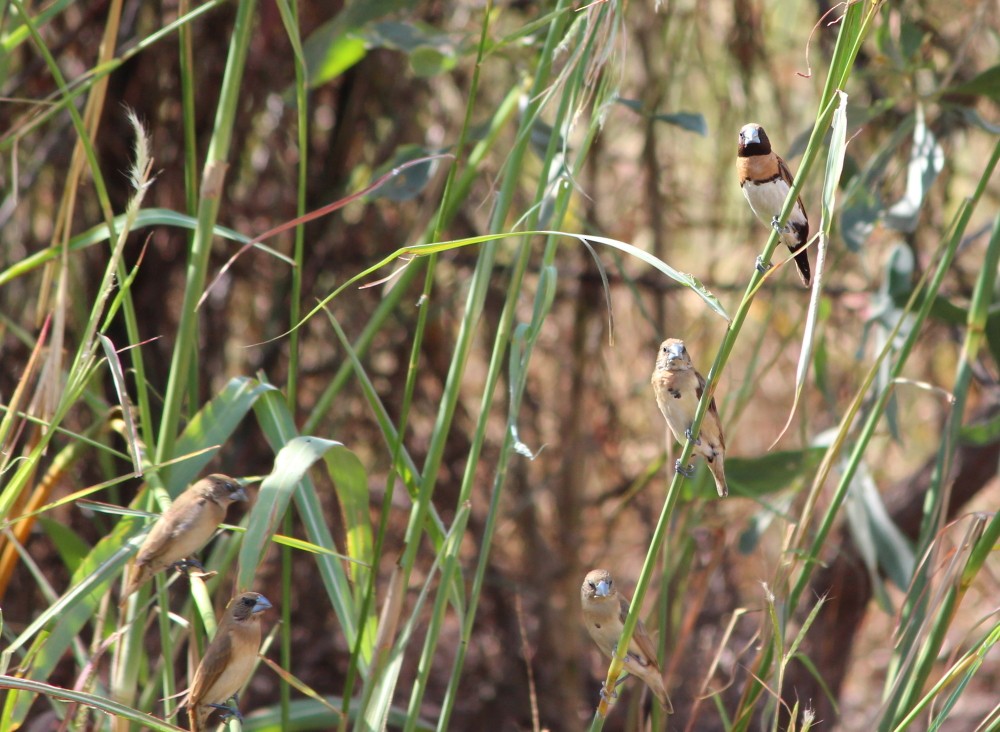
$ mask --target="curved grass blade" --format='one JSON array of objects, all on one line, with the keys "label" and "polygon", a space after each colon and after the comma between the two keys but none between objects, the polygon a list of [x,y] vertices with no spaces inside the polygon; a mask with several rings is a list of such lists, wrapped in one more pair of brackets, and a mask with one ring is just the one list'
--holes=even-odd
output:
[{"label": "curved grass blade", "polygon": [[143,725],[143,728],[165,732],[183,732],[183,728],[168,723],[163,720],[101,696],[71,690],[32,680],[4,675],[0,677],[0,688],[26,691],[36,694],[46,695],[59,700],[73,702]]},{"label": "curved grass blade", "polygon": [[276,454],[273,471],[264,480],[251,513],[247,530],[240,548],[236,583],[237,593],[252,589],[257,568],[276,533],[295,490],[308,469],[330,449],[343,444],[311,436],[298,436],[288,441]]}]

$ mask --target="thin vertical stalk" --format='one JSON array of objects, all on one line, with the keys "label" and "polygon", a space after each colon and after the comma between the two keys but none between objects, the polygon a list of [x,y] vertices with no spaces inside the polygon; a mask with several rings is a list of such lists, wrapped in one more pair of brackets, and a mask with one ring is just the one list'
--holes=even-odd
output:
[{"label": "thin vertical stalk", "polygon": [[[297,1],[284,0],[277,3],[292,48],[295,79],[296,123],[298,153],[296,217],[301,218],[306,214],[308,171],[308,105],[305,63],[301,43]],[[280,652],[282,668],[292,669],[291,605],[292,593],[292,549],[282,546],[282,630],[280,640]],[[299,323],[301,315],[302,272],[304,261],[304,225],[295,227],[289,309],[289,324]],[[289,356],[286,389],[286,397],[289,413],[294,421],[297,410],[300,331],[294,327],[289,336]],[[283,682],[280,686],[281,728],[288,729],[290,721],[291,687]],[[290,536],[292,529],[291,513],[285,516],[285,531]],[[361,642],[366,634],[358,632],[357,643]]]},{"label": "thin vertical stalk", "polygon": [[[403,440],[406,431],[415,388],[432,291],[436,273],[437,255],[428,256],[423,289],[419,301],[418,317],[410,352],[400,414],[382,509],[386,511],[391,504]],[[479,44],[463,121],[455,148],[457,154],[449,168],[431,236],[435,240],[440,239],[445,226],[455,191],[455,183],[461,155],[467,148],[474,106],[478,93],[481,64],[486,48],[493,0],[488,0],[484,13]],[[361,645],[356,644],[351,661],[346,688],[343,697],[343,717],[340,728],[345,729],[349,701],[353,688],[354,674]],[[372,572],[362,606],[363,618],[374,600],[376,572]],[[376,684],[371,683],[379,674],[376,666],[363,692],[362,709],[366,709]],[[381,530],[376,542],[373,566],[378,568],[381,557],[383,544],[383,534]],[[409,715],[408,726],[415,721],[417,715]],[[383,513],[382,530],[385,526],[385,513]],[[448,593],[438,592],[439,598]],[[404,579],[409,576],[404,569]],[[459,516],[468,516],[466,511]],[[456,535],[461,537],[461,528]],[[381,664],[382,658],[375,660]]]},{"label": "thin vertical stalk", "polygon": [[[956,373],[952,407],[939,449],[937,461],[925,501],[925,507],[917,553],[919,557],[929,552],[945,518],[950,494],[946,482],[950,475],[955,451],[957,447],[973,375],[972,367],[984,343],[986,323],[992,301],[997,268],[1000,261],[1000,216],[995,221],[985,260],[979,272],[968,314],[965,338]],[[930,581],[929,574],[938,563],[932,560],[921,564],[908,591],[901,616],[901,624],[906,630],[895,654],[897,661],[893,669],[896,678],[887,679],[888,684],[894,684],[899,674],[907,671],[906,665],[898,662],[907,658],[920,636],[919,631],[926,614],[926,589]],[[918,696],[931,672],[937,646],[925,638],[922,657],[916,660],[902,686],[891,695],[880,729],[889,729],[916,704]],[[939,613],[935,624],[940,625],[941,617]]]},{"label": "thin vertical stalk", "polygon": [[[884,411],[892,389],[884,389],[870,412],[845,467],[839,483],[830,501],[827,511],[813,537],[811,544],[802,553],[805,563],[795,585],[788,595],[786,606],[789,610],[796,608],[811,579],[814,567],[859,465]],[[1000,143],[998,143],[973,195],[967,202],[947,243],[931,282],[922,293],[915,292],[913,297],[922,296],[921,305],[911,324],[910,332],[900,349],[889,378],[890,383],[900,375],[910,353],[922,334],[920,327],[929,314],[937,293],[950,266],[972,214],[1000,158]],[[745,730],[750,723],[749,712],[754,702],[763,690],[759,682],[753,681],[744,693],[742,705],[746,712],[734,729]],[[757,671],[768,667],[772,659],[769,646],[757,664]]]},{"label": "thin vertical stalk", "polygon": [[204,286],[215,225],[224,186],[227,163],[243,74],[253,25],[255,0],[242,0],[238,4],[230,50],[223,78],[212,138],[207,153],[199,195],[197,228],[188,261],[185,290],[171,363],[156,453],[156,462],[161,463],[173,455],[185,394],[196,361],[193,357],[197,343],[197,304]]},{"label": "thin vertical stalk", "polygon": [[[499,503],[513,449],[513,426],[519,412],[526,382],[526,369],[522,369],[520,382],[512,383],[508,414],[508,424],[496,467],[487,517],[478,554],[479,558],[462,625],[462,632],[438,723],[438,730],[448,729],[474,624],[489,559],[492,540],[499,515]],[[472,445],[459,497],[459,506],[469,500],[492,402],[513,330],[516,307],[530,255],[530,242],[524,242],[520,248],[497,329],[475,434],[479,437]],[[551,266],[557,250],[557,238],[549,237],[542,259],[542,274],[535,302],[535,317],[544,317],[550,303],[546,303],[545,278],[555,276]],[[535,200],[541,200],[550,182],[547,175],[555,156],[558,134],[550,138]],[[554,208],[553,221],[560,221],[565,215],[572,192],[572,186],[562,185]],[[441,587],[447,588],[458,565],[458,547],[454,548],[442,569]],[[573,96],[567,92],[563,97],[555,118],[555,129],[571,117]],[[592,124],[589,134],[581,147],[575,163],[575,173],[581,168],[597,130],[597,124]],[[529,363],[537,332],[526,340],[520,359],[524,365]],[[580,61],[567,88],[579,88],[585,72],[585,65]],[[540,208],[536,205],[525,219],[529,230],[537,222]],[[604,6],[600,17],[592,22],[601,23],[609,9]],[[435,619],[439,625],[442,617],[436,614]],[[443,613],[443,607],[436,609],[436,613]],[[530,123],[531,117],[524,117]]]}]

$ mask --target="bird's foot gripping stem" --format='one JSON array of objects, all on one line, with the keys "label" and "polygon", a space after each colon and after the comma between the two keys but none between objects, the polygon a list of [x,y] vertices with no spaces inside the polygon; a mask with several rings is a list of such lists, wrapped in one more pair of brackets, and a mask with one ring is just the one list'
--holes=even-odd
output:
[{"label": "bird's foot gripping stem", "polygon": [[695,470],[694,466],[689,464],[685,467],[682,463],[680,459],[675,461],[675,471],[680,474],[687,478],[693,478]]}]

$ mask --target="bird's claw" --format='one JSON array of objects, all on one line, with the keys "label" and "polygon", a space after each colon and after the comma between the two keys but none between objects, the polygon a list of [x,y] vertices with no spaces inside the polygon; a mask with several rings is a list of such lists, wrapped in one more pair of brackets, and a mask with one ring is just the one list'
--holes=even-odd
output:
[{"label": "bird's claw", "polygon": [[617,692],[613,690],[609,693],[607,690],[606,685],[602,685],[600,692],[600,696],[602,700],[609,704],[613,704],[617,700],[618,696]]},{"label": "bird's claw", "polygon": [[695,469],[693,465],[683,466],[683,465],[680,459],[675,461],[675,471],[685,477],[690,478],[694,476]]},{"label": "bird's claw", "polygon": [[233,718],[237,719],[242,724],[244,720],[242,715],[237,707],[224,704],[210,703],[209,706],[220,711],[222,720],[224,721]]},{"label": "bird's claw", "polygon": [[755,261],[755,268],[759,273],[764,274],[774,266],[770,263],[764,264],[762,257],[758,255]]},{"label": "bird's claw", "polygon": [[700,438],[694,438],[691,428],[690,427],[685,430],[685,437],[699,447],[702,444]]},{"label": "bird's claw", "polygon": [[790,233],[790,228],[788,225],[782,226],[779,221],[779,217],[776,215],[772,217],[771,223],[771,227],[775,230],[780,234]]},{"label": "bird's claw", "polygon": [[183,559],[173,563],[171,567],[177,571],[181,571],[187,574],[192,567],[197,569],[203,573],[207,571],[203,564],[198,561],[197,559]]}]

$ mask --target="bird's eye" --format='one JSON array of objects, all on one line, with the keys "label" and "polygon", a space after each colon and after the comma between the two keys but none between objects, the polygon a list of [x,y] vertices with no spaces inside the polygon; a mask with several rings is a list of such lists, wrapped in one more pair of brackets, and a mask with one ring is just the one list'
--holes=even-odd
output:
[{"label": "bird's eye", "polygon": [[589,587],[592,589],[596,589],[596,586],[594,582],[588,582]]}]

